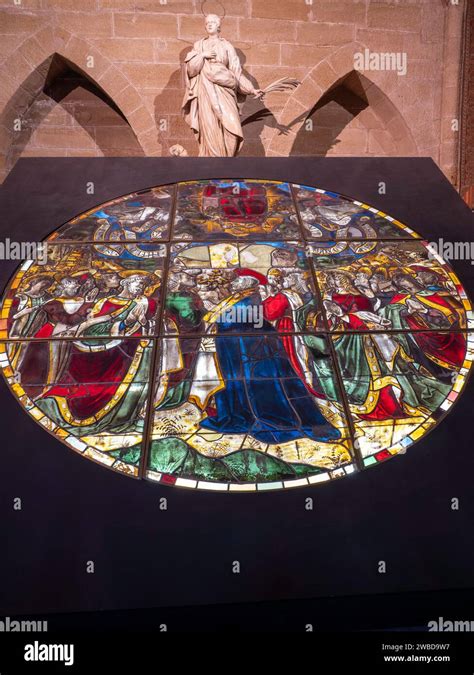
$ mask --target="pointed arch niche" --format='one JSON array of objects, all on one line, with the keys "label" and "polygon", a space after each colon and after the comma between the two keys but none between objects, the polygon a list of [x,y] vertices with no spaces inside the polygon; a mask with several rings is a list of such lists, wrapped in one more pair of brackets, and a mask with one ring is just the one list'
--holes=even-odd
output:
[{"label": "pointed arch niche", "polygon": [[[145,152],[136,129],[102,84],[94,80],[87,72],[65,56],[54,52],[33,69],[17,88],[6,104],[0,116],[1,133],[0,137],[7,173],[21,156],[144,156]],[[110,73],[112,81],[115,74]]]},{"label": "pointed arch niche", "polygon": [[396,107],[377,85],[364,75],[353,70],[330,87],[307,113],[300,115],[302,123],[293,139],[292,147],[288,150],[290,155],[314,155],[318,156],[337,155],[370,155],[381,156],[412,155],[417,154],[417,149],[409,129]]}]

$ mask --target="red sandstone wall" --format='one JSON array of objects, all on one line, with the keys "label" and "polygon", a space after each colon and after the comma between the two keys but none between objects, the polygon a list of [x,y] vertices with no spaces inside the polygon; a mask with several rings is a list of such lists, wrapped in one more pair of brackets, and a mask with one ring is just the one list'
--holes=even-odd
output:
[{"label": "red sandstone wall", "polygon": [[[246,125],[243,154],[275,156],[293,154],[354,155],[420,155],[433,157],[453,182],[457,182],[457,158],[458,132],[452,122],[459,117],[458,71],[465,0],[389,0],[273,0],[224,0],[226,11],[222,32],[239,50],[247,73],[263,87],[282,75],[299,77],[301,84],[291,97],[276,93],[265,99],[271,114]],[[200,0],[0,0],[0,143],[2,170],[6,173],[19,156],[168,155],[173,144],[179,144],[194,155],[198,148],[179,112],[183,94],[180,62],[192,43],[204,34]],[[354,54],[365,49],[375,52],[399,52],[407,55],[407,74],[403,77],[392,71],[354,72]],[[258,111],[259,104],[249,100],[243,108],[244,119]],[[222,12],[218,2],[207,0],[204,10]]]},{"label": "red sandstone wall", "polygon": [[462,97],[462,120],[461,137],[460,178],[461,194],[469,205],[474,209],[474,3],[470,2],[468,9],[464,29],[464,77]]}]

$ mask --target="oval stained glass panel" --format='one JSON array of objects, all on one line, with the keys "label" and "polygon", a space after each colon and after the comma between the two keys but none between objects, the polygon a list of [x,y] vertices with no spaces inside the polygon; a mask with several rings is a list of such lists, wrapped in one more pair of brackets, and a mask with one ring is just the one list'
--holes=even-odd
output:
[{"label": "oval stained glass panel", "polygon": [[439,423],[461,393],[472,364],[472,313],[469,299],[449,265],[411,228],[369,205],[322,189],[273,180],[199,180],[157,187],[116,198],[74,218],[50,234],[35,259],[25,260],[5,288],[1,309],[0,362],[7,384],[27,413],[59,440],[85,457],[128,475],[181,487],[244,492],[306,486],[359,471],[400,453]]}]

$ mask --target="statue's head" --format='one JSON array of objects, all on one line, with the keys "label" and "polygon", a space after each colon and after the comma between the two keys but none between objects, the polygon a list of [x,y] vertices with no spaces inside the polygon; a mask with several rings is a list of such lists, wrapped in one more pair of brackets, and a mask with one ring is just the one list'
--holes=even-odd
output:
[{"label": "statue's head", "polygon": [[221,28],[221,19],[218,15],[214,14],[208,14],[205,18],[205,25],[208,35],[219,35]]}]

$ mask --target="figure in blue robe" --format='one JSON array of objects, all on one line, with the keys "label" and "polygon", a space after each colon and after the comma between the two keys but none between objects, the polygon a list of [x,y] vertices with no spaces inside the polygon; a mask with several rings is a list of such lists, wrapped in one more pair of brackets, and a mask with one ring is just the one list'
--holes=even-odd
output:
[{"label": "figure in blue robe", "polygon": [[340,431],[327,421],[291,364],[278,333],[269,322],[261,319],[256,325],[255,316],[263,316],[260,295],[257,290],[258,280],[250,276],[240,276],[232,285],[237,301],[232,306],[231,319],[227,318],[231,312],[223,311],[216,322],[217,327],[216,350],[220,369],[226,387],[215,394],[215,415],[206,417],[201,423],[201,427],[220,433],[233,434],[248,434],[262,442],[270,444],[284,443],[306,437],[316,441],[329,442],[338,440],[341,436]]}]

